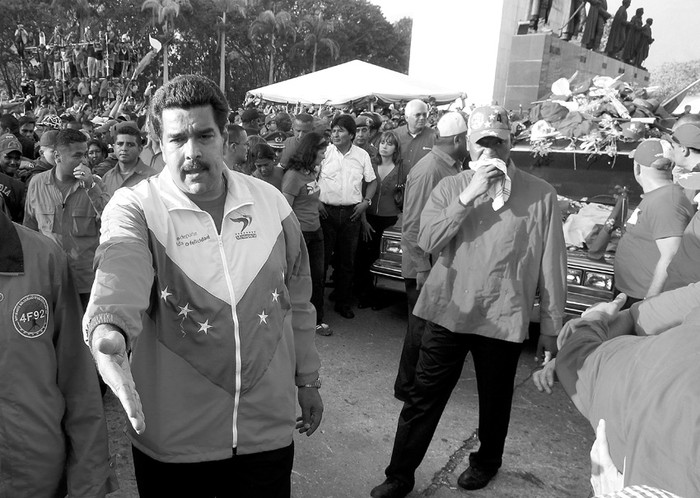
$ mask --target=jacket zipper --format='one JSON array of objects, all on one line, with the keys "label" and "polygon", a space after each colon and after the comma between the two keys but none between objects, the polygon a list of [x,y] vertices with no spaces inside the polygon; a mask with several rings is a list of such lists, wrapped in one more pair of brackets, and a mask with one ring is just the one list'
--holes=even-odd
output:
[{"label": "jacket zipper", "polygon": [[[241,382],[241,364],[240,341],[239,324],[236,311],[236,301],[223,242],[222,235],[216,231],[216,225],[211,215],[206,211],[199,209],[199,211],[205,214],[209,217],[217,235],[217,242],[221,259],[227,286],[231,302],[231,311],[234,328],[235,356],[235,383],[234,406],[232,420],[232,448],[236,448],[238,436],[237,429],[237,421],[240,398]],[[225,213],[222,221],[221,232],[223,232],[224,223],[227,213]]]}]

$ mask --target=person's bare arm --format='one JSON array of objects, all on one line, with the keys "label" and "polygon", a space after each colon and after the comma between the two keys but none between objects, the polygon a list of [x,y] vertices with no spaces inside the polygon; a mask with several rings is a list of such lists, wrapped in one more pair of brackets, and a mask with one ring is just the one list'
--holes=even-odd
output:
[{"label": "person's bare arm", "polygon": [[659,294],[662,290],[664,284],[667,278],[667,267],[677,252],[681,242],[682,237],[667,237],[655,241],[660,254],[659,260],[658,260],[654,270],[652,281],[645,297],[651,297]]}]

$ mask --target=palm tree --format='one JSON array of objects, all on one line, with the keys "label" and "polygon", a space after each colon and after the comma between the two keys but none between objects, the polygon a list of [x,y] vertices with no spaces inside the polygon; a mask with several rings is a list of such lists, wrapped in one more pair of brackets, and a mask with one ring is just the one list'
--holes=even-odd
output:
[{"label": "palm tree", "polygon": [[220,31],[220,88],[222,92],[226,92],[225,86],[226,82],[225,62],[226,56],[226,31],[227,13],[233,13],[238,12],[241,16],[246,17],[246,12],[245,8],[254,0],[214,0],[215,7],[222,12]]},{"label": "palm tree", "polygon": [[141,6],[141,10],[151,10],[152,14],[152,22],[161,26],[164,35],[163,48],[163,84],[167,83],[169,79],[168,72],[168,52],[169,44],[173,37],[175,32],[174,24],[175,20],[179,15],[181,10],[191,10],[192,7],[189,0],[145,0]]},{"label": "palm tree", "polygon": [[292,36],[296,35],[290,14],[283,10],[276,13],[271,10],[265,10],[259,14],[258,18],[253,22],[250,28],[249,35],[252,39],[259,37],[269,36],[270,42],[270,55],[268,84],[272,84],[275,81],[273,76],[275,60],[275,53],[277,49],[277,43],[279,39],[291,34]]},{"label": "palm tree", "polygon": [[308,33],[304,37],[303,44],[306,49],[313,47],[312,64],[312,72],[316,72],[316,63],[319,44],[328,48],[333,59],[337,59],[339,56],[340,48],[337,42],[327,36],[334,31],[334,23],[323,18],[322,12],[318,12],[316,16],[307,15],[302,21],[302,25],[308,29]]}]

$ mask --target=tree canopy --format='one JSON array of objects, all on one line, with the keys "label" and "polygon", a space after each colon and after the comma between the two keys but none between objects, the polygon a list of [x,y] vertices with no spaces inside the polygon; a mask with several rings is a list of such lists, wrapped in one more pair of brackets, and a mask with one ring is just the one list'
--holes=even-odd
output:
[{"label": "tree canopy", "polygon": [[[216,81],[220,81],[220,55],[225,54],[226,92],[230,102],[241,102],[249,89],[357,59],[407,73],[411,20],[406,18],[392,25],[386,20],[378,7],[365,0],[84,0],[75,1],[49,0],[0,0],[0,31],[0,81],[10,94],[17,93],[20,83],[19,58],[13,45],[15,31],[18,23],[22,23],[29,34],[29,46],[37,45],[40,30],[49,38],[54,26],[61,24],[79,34],[89,25],[94,33],[111,25],[119,36],[125,33],[142,55],[148,51],[148,34],[158,38],[168,52],[168,64],[171,77],[182,73],[200,73]],[[139,78],[143,81],[151,80],[159,84],[162,80],[162,65],[154,61]],[[180,15],[169,15],[174,8]],[[222,39],[226,50],[221,50]],[[228,13],[224,22],[223,11]]]}]

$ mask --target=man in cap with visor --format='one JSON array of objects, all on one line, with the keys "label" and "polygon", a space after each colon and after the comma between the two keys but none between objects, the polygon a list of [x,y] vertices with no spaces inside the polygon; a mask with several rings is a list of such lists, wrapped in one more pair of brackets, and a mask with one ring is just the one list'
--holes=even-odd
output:
[{"label": "man in cap with visor", "polygon": [[467,353],[471,352],[474,361],[479,399],[479,449],[470,455],[468,468],[459,476],[458,485],[471,491],[485,487],[500,468],[509,423],[515,375],[523,341],[527,338],[530,315],[538,289],[540,298],[540,341],[538,351],[556,353],[556,337],[562,325],[566,293],[566,252],[556,192],[549,184],[516,168],[509,156],[512,142],[508,115],[502,107],[486,106],[474,110],[469,120],[470,169],[441,180],[432,192],[421,216],[418,242],[436,260],[419,296],[413,313],[428,322],[424,332],[413,386],[400,414],[391,461],[385,472],[387,479],[370,493],[375,498],[403,498],[414,488],[414,472],[423,459],[447,402],[460,376]]},{"label": "man in cap with visor", "polygon": [[[673,149],[671,156],[676,164],[673,172],[675,181],[688,191],[694,192],[700,190],[700,123],[687,123],[679,126],[674,130],[670,138]],[[700,281],[700,219],[697,212],[687,226],[683,234],[679,248],[667,269],[668,276],[662,290],[672,290],[696,282]],[[696,203],[699,196],[695,196]]]},{"label": "man in cap with visor", "polygon": [[616,292],[623,292],[628,296],[623,310],[636,302],[660,293],[667,276],[666,270],[679,247],[683,233],[694,212],[693,206],[685,195],[681,186],[674,184],[671,171],[673,163],[665,157],[671,147],[666,140],[649,139],[642,142],[633,153],[635,178],[644,191],[644,198],[628,219],[626,225],[626,231],[619,243],[615,259],[615,282]]}]

